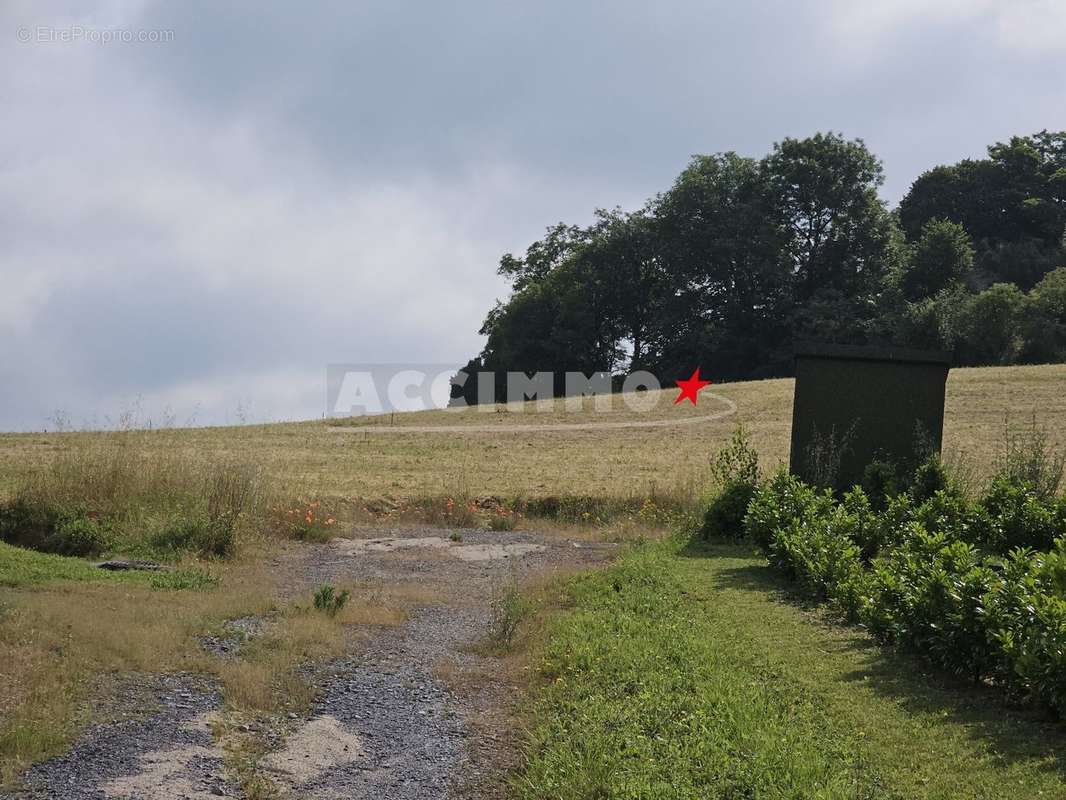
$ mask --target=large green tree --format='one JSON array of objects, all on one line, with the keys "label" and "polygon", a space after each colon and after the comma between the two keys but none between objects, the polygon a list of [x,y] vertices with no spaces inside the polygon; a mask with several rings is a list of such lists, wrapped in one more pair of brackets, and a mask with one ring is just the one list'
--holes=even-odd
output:
[{"label": "large green tree", "polygon": [[1024,357],[1029,362],[1056,362],[1066,360],[1066,267],[1059,267],[1046,275],[1030,292],[1022,326],[1025,343]]},{"label": "large green tree", "polygon": [[901,276],[901,289],[908,300],[915,300],[935,295],[945,289],[960,285],[973,267],[974,251],[969,235],[961,225],[944,219],[932,219],[923,227],[921,236],[911,249]]},{"label": "large green tree", "polygon": [[588,227],[557,223],[520,256],[503,255],[498,271],[513,283],[510,297],[490,311],[482,328],[486,347],[467,367],[495,371],[650,369],[666,380],[689,373],[696,365],[721,378],[787,374],[794,340],[813,339],[854,343],[890,341],[952,350],[960,365],[1066,358],[1066,271],[1048,272],[1066,262],[1066,134],[1043,133],[991,146],[988,157],[935,168],[920,176],[893,215],[878,197],[883,167],[862,142],[831,133],[784,140],[759,161],[732,153],[694,157],[672,186],[637,212],[599,211]]},{"label": "large green tree", "polygon": [[488,338],[481,356],[481,366],[486,370],[501,371],[600,370],[613,368],[618,361],[617,342],[618,334],[608,310],[604,287],[589,276],[578,259],[571,258],[538,281],[527,285],[513,294],[506,303],[499,303],[489,314],[480,332]]},{"label": "large green tree", "polygon": [[542,281],[555,269],[565,262],[587,239],[589,235],[588,229],[560,222],[548,228],[544,237],[534,242],[528,247],[524,257],[517,257],[510,253],[504,254],[501,258],[497,272],[511,281],[513,292],[520,292],[528,286]]},{"label": "large green tree", "polygon": [[1026,303],[1026,297],[1016,285],[1007,283],[997,283],[972,297],[962,308],[957,320],[955,350],[957,359],[960,363],[976,365],[1010,364],[1016,361],[1024,345],[1020,324]]},{"label": "large green tree", "polygon": [[1050,270],[1060,265],[1063,258],[1063,235],[1066,228],[1066,132],[1043,132],[1034,135],[1013,137],[1007,142],[989,146],[987,159],[965,160],[953,165],[936,167],[919,176],[902,200],[899,209],[900,224],[911,241],[917,241],[925,225],[932,219],[945,219],[962,225],[976,244],[976,268],[985,285],[998,281],[1017,283],[1023,290],[1032,287]]},{"label": "large green tree", "polygon": [[882,164],[859,139],[849,141],[836,134],[819,134],[805,139],[784,139],[764,161],[763,166],[775,204],[775,217],[785,234],[784,248],[794,275],[796,302],[804,303],[823,290],[835,291],[851,297],[876,293],[890,265],[891,220],[876,191],[883,181]]},{"label": "large green tree", "polygon": [[785,237],[776,218],[773,198],[761,163],[732,153],[695,157],[670,189],[654,202],[666,267],[676,291],[663,302],[664,315],[656,332],[661,365],[671,374],[688,374],[695,365],[712,363],[716,374],[729,378],[752,373],[753,368],[771,361],[788,335],[788,320],[791,309],[791,272],[784,254]]},{"label": "large green tree", "polygon": [[[651,348],[654,332],[663,315],[663,301],[672,291],[670,276],[666,273],[657,221],[647,208],[631,214],[616,210],[597,212],[597,221],[588,231],[587,241],[575,252],[573,263],[583,285],[595,287],[603,301],[598,312],[604,317],[605,328],[616,335],[618,349],[629,351],[628,369],[635,370],[654,365],[655,355]],[[604,363],[601,368],[609,368],[617,365]]]}]

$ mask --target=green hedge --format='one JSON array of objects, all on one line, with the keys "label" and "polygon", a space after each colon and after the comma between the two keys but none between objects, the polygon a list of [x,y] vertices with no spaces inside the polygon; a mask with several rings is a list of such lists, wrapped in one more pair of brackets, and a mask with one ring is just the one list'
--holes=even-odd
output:
[{"label": "green hedge", "polygon": [[781,472],[757,488],[744,519],[745,535],[762,548],[771,564],[795,580],[809,596],[829,602],[851,621],[865,625],[879,640],[916,650],[943,668],[976,680],[989,680],[1016,697],[1041,702],[1066,717],[1066,506],[1061,499],[1046,497],[1027,485],[996,480],[982,498],[972,503],[946,487],[923,499],[919,492],[889,498],[877,512],[859,487],[837,500],[830,491],[820,492]]}]

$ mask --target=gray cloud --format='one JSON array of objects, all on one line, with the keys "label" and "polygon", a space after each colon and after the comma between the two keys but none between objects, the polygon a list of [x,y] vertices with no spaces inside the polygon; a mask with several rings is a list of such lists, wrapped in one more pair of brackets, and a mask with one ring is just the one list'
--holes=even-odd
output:
[{"label": "gray cloud", "polygon": [[[15,2],[0,12],[0,93],[6,110],[0,149],[0,429],[40,427],[53,409],[66,408],[76,420],[111,416],[133,399],[208,423],[231,419],[238,403],[260,416],[295,417],[321,414],[325,365],[332,361],[463,361],[481,345],[476,330],[485,311],[506,289],[493,273],[500,252],[520,249],[554,220],[586,221],[596,206],[635,205],[667,186],[692,153],[731,150],[758,156],[783,136],[833,129],[864,138],[886,163],[885,198],[894,202],[923,168],[971,155],[1014,133],[1066,126],[1060,88],[1066,81],[1065,14],[1042,2],[951,1],[940,4],[854,0],[747,3],[326,3],[304,8],[266,4],[113,0],[93,8]],[[146,44],[14,41],[19,26],[173,29],[173,42]]]}]

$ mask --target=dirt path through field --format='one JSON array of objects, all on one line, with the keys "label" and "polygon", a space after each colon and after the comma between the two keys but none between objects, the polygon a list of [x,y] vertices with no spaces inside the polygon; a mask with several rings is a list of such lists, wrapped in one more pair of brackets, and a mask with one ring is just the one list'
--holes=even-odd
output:
[{"label": "dirt path through field", "polygon": [[[282,596],[304,596],[323,583],[355,587],[354,599],[384,597],[403,602],[410,609],[404,624],[368,628],[368,635],[339,660],[307,670],[318,698],[307,716],[284,721],[283,731],[264,731],[266,752],[257,761],[256,772],[271,782],[281,797],[407,799],[503,797],[505,770],[516,762],[519,742],[511,712],[519,690],[498,661],[475,647],[492,629],[492,605],[505,589],[534,576],[594,566],[612,556],[613,546],[527,532],[461,531],[461,540],[440,529],[359,530],[352,538],[300,549],[295,556],[279,557],[272,566],[281,577]],[[89,728],[67,755],[33,767],[25,778],[26,791],[14,797],[78,800],[85,798],[205,798],[243,795],[223,763],[224,752],[211,733],[224,708],[216,686],[204,677],[180,675],[135,677],[107,721]],[[233,657],[223,645],[219,657]]]}]

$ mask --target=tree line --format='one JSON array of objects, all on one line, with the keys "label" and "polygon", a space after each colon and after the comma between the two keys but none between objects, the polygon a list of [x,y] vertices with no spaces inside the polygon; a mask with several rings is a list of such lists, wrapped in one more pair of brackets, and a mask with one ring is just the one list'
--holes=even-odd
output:
[{"label": "tree line", "polygon": [[697,364],[718,380],[789,375],[793,341],[896,345],[949,350],[958,365],[1066,361],[1066,132],[1044,132],[989,146],[987,157],[934,168],[919,176],[893,211],[878,195],[884,168],[863,142],[824,132],[804,139],[786,138],[761,160],[728,153],[695,156],[671,186],[636,211],[598,210],[591,226],[556,224],[521,255],[504,254],[497,270],[511,282],[511,295],[490,310],[480,330],[487,343],[464,371],[651,371],[665,381],[688,375]]}]

